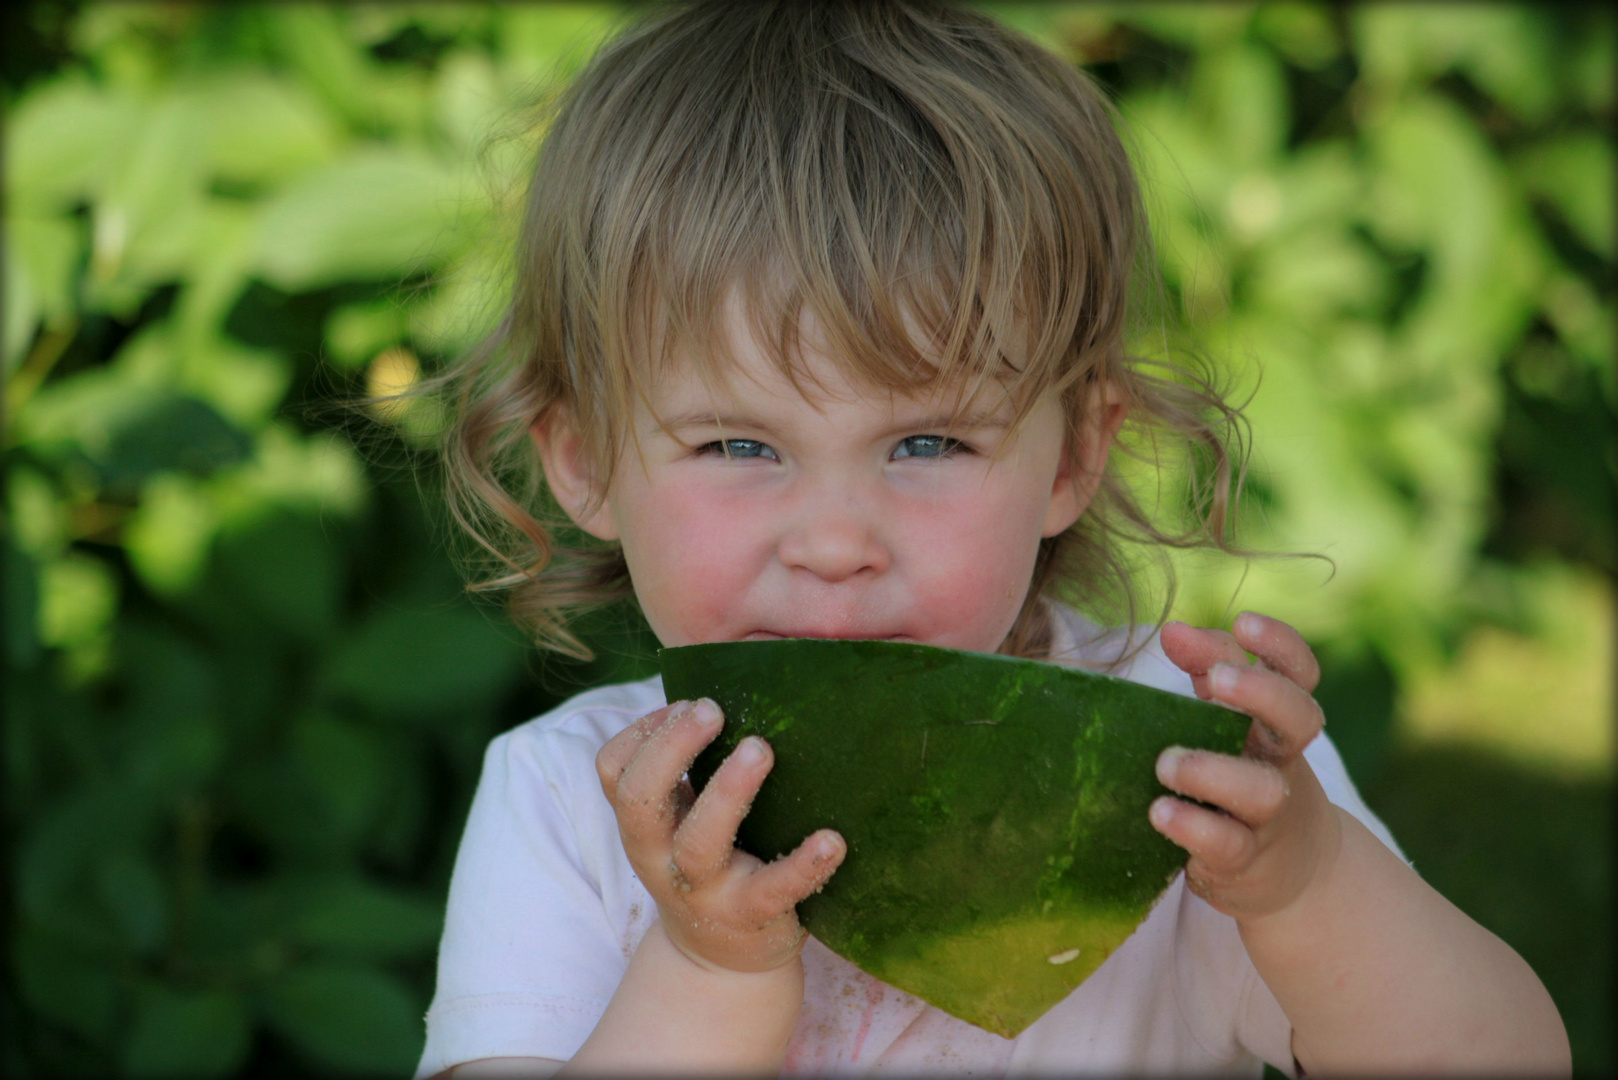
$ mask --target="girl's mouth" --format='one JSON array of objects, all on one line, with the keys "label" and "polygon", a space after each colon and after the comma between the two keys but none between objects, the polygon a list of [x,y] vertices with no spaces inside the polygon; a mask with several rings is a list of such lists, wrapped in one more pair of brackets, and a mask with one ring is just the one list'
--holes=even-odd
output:
[{"label": "girl's mouth", "polygon": [[824,631],[804,629],[780,632],[757,630],[746,635],[742,640],[774,640],[786,638],[803,638],[833,640],[867,640],[906,641],[913,640],[906,634],[883,634],[854,630]]}]

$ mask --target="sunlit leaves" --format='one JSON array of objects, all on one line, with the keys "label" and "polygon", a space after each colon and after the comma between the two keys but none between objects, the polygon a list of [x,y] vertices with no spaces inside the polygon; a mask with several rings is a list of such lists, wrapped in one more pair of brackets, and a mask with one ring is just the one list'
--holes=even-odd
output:
[{"label": "sunlit leaves", "polygon": [[1562,219],[1591,250],[1612,261],[1618,244],[1614,229],[1614,202],[1612,194],[1618,182],[1618,174],[1615,170],[1613,142],[1592,132],[1584,132],[1556,138],[1529,148],[1519,155],[1515,171],[1529,192],[1548,201]]},{"label": "sunlit leaves", "polygon": [[464,213],[476,218],[479,208],[458,186],[453,174],[426,155],[399,150],[377,150],[351,156],[285,187],[266,207],[260,226],[259,264],[266,280],[287,291],[300,291],[344,281],[407,276],[433,268],[442,257],[443,246],[455,242],[455,229],[469,226]]},{"label": "sunlit leaves", "polygon": [[[413,1066],[447,864],[484,743],[520,716],[504,703],[526,677],[513,635],[464,603],[417,502],[434,484],[375,490],[392,473],[366,463],[423,442],[444,419],[422,400],[333,415],[324,402],[415,386],[492,326],[509,285],[524,172],[555,95],[631,5],[197,5],[86,4],[67,17],[73,62],[12,94],[5,127],[6,701],[4,798],[16,831],[12,967],[23,1025],[49,1072],[222,1077],[267,1051],[267,1070],[406,1073]],[[1618,539],[1612,520],[1613,19],[1601,9],[1520,5],[1006,4],[985,6],[1041,41],[1087,61],[1116,94],[1146,187],[1170,306],[1193,341],[1253,394],[1256,498],[1242,511],[1243,538],[1262,550],[1321,553],[1334,561],[1183,558],[1179,613],[1209,623],[1247,606],[1292,619],[1356,678],[1396,679],[1423,730],[1450,734],[1479,716],[1495,744],[1521,751],[1558,721],[1515,727],[1525,685],[1569,719],[1566,760],[1590,760],[1597,683],[1555,659],[1547,643],[1593,625],[1595,579],[1523,569],[1549,552],[1611,570]],[[645,629],[587,620],[581,632],[619,645],[528,692],[535,707],[589,683],[649,674]],[[326,421],[376,422],[360,447]],[[1178,338],[1149,326],[1143,349]]]}]

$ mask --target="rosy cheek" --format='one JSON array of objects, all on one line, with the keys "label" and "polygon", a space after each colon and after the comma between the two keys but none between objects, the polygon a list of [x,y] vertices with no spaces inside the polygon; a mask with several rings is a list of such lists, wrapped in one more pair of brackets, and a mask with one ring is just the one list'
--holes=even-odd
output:
[{"label": "rosy cheek", "polygon": [[984,651],[995,651],[1023,603],[1032,574],[1043,516],[1035,519],[1029,508],[1036,503],[1012,496],[988,501],[971,499],[925,507],[905,527],[906,536],[930,538],[920,543],[911,540],[912,566],[917,570],[913,595],[920,623],[935,644]]},{"label": "rosy cheek", "polygon": [[638,599],[665,647],[732,637],[741,605],[758,574],[762,555],[768,545],[755,504],[697,484],[667,483],[641,507],[643,515],[626,540]]}]

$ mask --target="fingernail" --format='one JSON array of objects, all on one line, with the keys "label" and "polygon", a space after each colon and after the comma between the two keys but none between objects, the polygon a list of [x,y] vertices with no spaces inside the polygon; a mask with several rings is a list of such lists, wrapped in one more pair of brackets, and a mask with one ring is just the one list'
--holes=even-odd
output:
[{"label": "fingernail", "polygon": [[1156,761],[1156,775],[1160,783],[1168,787],[1173,787],[1182,761],[1189,752],[1186,748],[1179,746],[1172,746],[1161,752]]},{"label": "fingernail", "polygon": [[1243,612],[1234,620],[1233,629],[1248,637],[1257,635],[1263,628],[1263,617],[1253,612]]},{"label": "fingernail", "polygon": [[1228,693],[1235,689],[1240,674],[1234,666],[1226,663],[1218,663],[1210,670],[1210,684],[1215,691],[1224,694]]},{"label": "fingernail", "polygon": [[743,765],[756,765],[764,759],[765,753],[763,741],[754,736],[749,736],[740,742],[735,752],[737,758]]},{"label": "fingernail", "polygon": [[1163,796],[1153,801],[1149,808],[1149,820],[1155,827],[1164,828],[1170,823],[1175,813],[1176,807],[1171,797]]},{"label": "fingernail", "polygon": [[721,718],[721,712],[716,703],[708,698],[702,698],[695,701],[688,712],[701,727],[709,727],[717,725]]},{"label": "fingernail", "polygon": [[817,863],[822,862],[837,855],[843,846],[841,838],[835,835],[822,836],[816,843],[813,862]]}]

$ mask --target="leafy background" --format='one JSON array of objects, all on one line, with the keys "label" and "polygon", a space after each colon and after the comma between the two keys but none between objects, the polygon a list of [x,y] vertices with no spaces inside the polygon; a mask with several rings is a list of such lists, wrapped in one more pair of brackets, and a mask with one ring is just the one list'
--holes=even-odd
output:
[{"label": "leafy background", "polygon": [[[424,456],[425,406],[358,421],[332,402],[409,383],[470,343],[498,305],[502,252],[533,113],[623,13],[617,5],[34,4],[5,7],[5,840],[3,1060],[6,1075],[190,1076],[408,1073],[418,1056],[448,873],[486,740],[586,685],[648,671],[649,639],[631,612],[608,613],[587,629],[602,658],[587,665],[541,658],[459,589]],[[1330,725],[1363,789],[1430,881],[1525,955],[1557,998],[1582,1072],[1611,1071],[1612,584],[1615,565],[1613,412],[1613,18],[1604,8],[1515,5],[1051,5],[991,5],[991,10],[1091,69],[1120,99],[1149,186],[1169,295],[1203,348],[1247,381],[1258,442],[1248,538],[1265,549],[1320,552],[1335,561],[1183,559],[1178,615],[1209,623],[1249,606],[1295,621],[1322,653]]]}]

